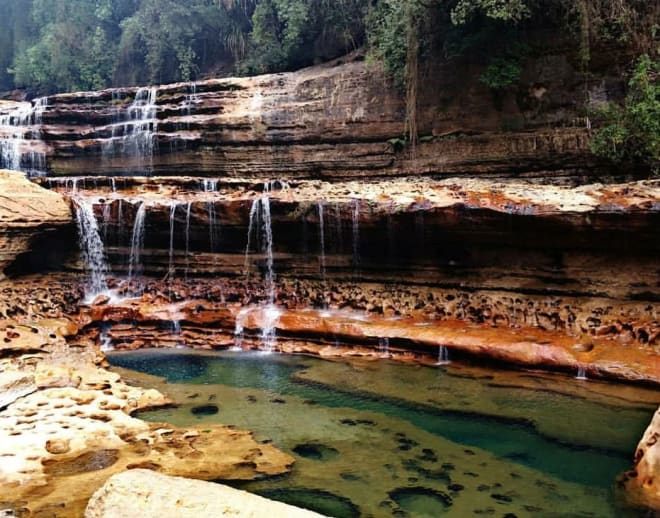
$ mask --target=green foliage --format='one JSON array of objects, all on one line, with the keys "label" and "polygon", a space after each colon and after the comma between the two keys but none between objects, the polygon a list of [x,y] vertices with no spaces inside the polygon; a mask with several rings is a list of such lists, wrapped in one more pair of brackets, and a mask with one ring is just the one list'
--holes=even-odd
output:
[{"label": "green foliage", "polygon": [[456,25],[465,24],[476,17],[481,15],[494,20],[498,20],[508,22],[519,22],[531,16],[531,10],[526,0],[460,0],[451,11],[451,20]]},{"label": "green foliage", "polygon": [[[206,74],[241,72],[247,74],[290,70],[340,56],[368,41],[368,59],[381,62],[389,76],[404,92],[416,70],[427,61],[469,55],[473,62],[486,66],[481,81],[496,90],[517,83],[524,55],[511,51],[511,42],[525,41],[525,31],[547,25],[574,37],[586,65],[591,47],[597,40],[623,44],[637,52],[658,56],[657,39],[660,27],[657,3],[646,0],[465,0],[0,0],[0,89],[27,88],[33,93],[47,93],[59,90],[91,89],[114,85],[191,80]],[[566,24],[567,17],[577,21]]]},{"label": "green foliage", "polygon": [[594,153],[619,163],[634,162],[647,164],[656,172],[660,167],[660,61],[651,59],[648,55],[643,55],[638,61],[630,80],[628,93],[623,106],[611,104],[599,114],[605,125],[594,137],[591,146]]},{"label": "green foliage", "polygon": [[383,0],[370,10],[367,17],[368,39],[370,50],[370,58],[379,60],[383,65],[385,71],[399,89],[403,89],[405,82],[405,70],[407,55],[406,0]]},{"label": "green foliage", "polygon": [[342,55],[355,48],[362,42],[364,35],[364,15],[368,0],[262,0],[257,4],[252,17],[252,30],[249,36],[249,47],[248,56],[241,62],[240,72],[248,74],[282,71],[311,64],[318,59],[329,59]]},{"label": "green foliage", "polygon": [[112,25],[115,3],[109,0],[98,0],[94,2],[87,0],[33,0],[30,11],[33,25],[39,28],[38,36],[35,41],[28,45],[15,57],[13,70],[17,86],[28,85],[41,91],[48,91],[60,88],[72,90],[100,88],[109,83],[114,68],[115,56],[115,48],[112,43],[108,27]]},{"label": "green foliage", "polygon": [[501,54],[491,58],[488,65],[480,76],[479,80],[493,90],[502,90],[510,86],[514,85],[519,81],[522,70],[523,63],[528,51],[528,47],[523,44],[517,43],[506,48]]}]

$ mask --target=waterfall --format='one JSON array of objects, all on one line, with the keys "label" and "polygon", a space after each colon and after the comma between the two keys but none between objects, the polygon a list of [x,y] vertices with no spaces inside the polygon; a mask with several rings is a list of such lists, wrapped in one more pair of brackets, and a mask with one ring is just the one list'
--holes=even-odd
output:
[{"label": "waterfall", "polygon": [[387,257],[391,260],[394,254],[395,244],[395,237],[394,232],[392,211],[392,207],[390,206],[386,217],[387,237]]},{"label": "waterfall", "polygon": [[207,209],[209,225],[209,238],[210,252],[214,254],[216,250],[216,246],[218,239],[218,230],[217,217],[216,213],[215,204],[212,200],[207,203]]},{"label": "waterfall", "polygon": [[175,276],[174,255],[174,241],[175,219],[175,215],[177,204],[173,202],[170,207],[169,222],[169,247],[168,260],[169,258],[168,267],[168,279],[171,283]]},{"label": "waterfall", "polygon": [[185,276],[186,281],[188,278],[190,263],[190,254],[189,256],[190,248],[190,226],[191,212],[192,202],[189,201],[187,205],[186,211],[186,215],[185,242],[185,255],[186,259]]},{"label": "waterfall", "polygon": [[112,209],[111,203],[106,202],[103,206],[103,210],[102,217],[103,222],[102,226],[103,232],[103,241],[107,243],[107,237],[109,224],[111,220],[111,207]]},{"label": "waterfall", "polygon": [[124,233],[123,228],[123,200],[119,199],[117,207],[117,221],[116,240],[117,240],[116,244],[119,245],[122,239]]},{"label": "waterfall", "polygon": [[201,187],[204,192],[217,192],[218,188],[218,179],[202,179],[201,182]]},{"label": "waterfall", "polygon": [[438,349],[438,359],[436,365],[445,365],[449,363],[450,363],[448,347],[441,345]]},{"label": "waterfall", "polygon": [[588,380],[586,369],[583,365],[579,365],[578,368],[577,372],[576,379],[581,380]]},{"label": "waterfall", "polygon": [[320,264],[320,269],[323,280],[325,281],[326,273],[325,241],[324,218],[324,208],[323,204],[320,200],[317,205],[318,212],[319,226],[319,236],[320,254],[319,258]]},{"label": "waterfall", "polygon": [[140,273],[142,269],[141,258],[141,254],[144,247],[144,235],[146,215],[146,204],[141,202],[136,213],[133,225],[129,263],[128,283],[130,288],[133,278],[133,276]]},{"label": "waterfall", "polygon": [[267,195],[254,200],[252,204],[249,217],[248,234],[245,256],[245,270],[246,280],[249,280],[249,255],[252,242],[252,234],[256,232],[258,246],[260,251],[266,253],[267,259],[267,264],[266,281],[268,293],[269,303],[274,303],[273,241],[271,215],[270,208],[270,201]]},{"label": "waterfall", "polygon": [[99,233],[99,229],[97,221],[93,211],[93,205],[82,198],[76,197],[74,201],[76,205],[76,218],[79,237],[79,243],[81,254],[81,258],[88,277],[85,290],[86,294],[86,299],[90,300],[107,289],[106,276],[108,269],[107,263],[105,258],[104,245]]},{"label": "waterfall", "polygon": [[33,104],[23,103],[13,110],[0,117],[0,153],[1,167],[14,170],[25,170],[30,175],[42,175],[46,168],[46,155],[40,148],[43,144],[40,139],[40,126],[42,122],[42,115],[48,105],[48,97],[43,97],[34,100]]},{"label": "waterfall", "polygon": [[158,126],[157,111],[157,102],[158,87],[142,87],[137,90],[132,103],[124,112],[117,115],[119,121],[111,124],[111,137],[103,147],[103,154],[114,156],[121,154],[138,158],[141,166],[143,160],[151,160],[157,143],[156,138]]},{"label": "waterfall", "polygon": [[261,201],[263,231],[262,232],[262,249],[266,250],[267,258],[267,273],[266,280],[268,288],[268,299],[271,306],[274,302],[274,296],[273,247],[272,225],[269,199],[266,195]]},{"label": "waterfall", "polygon": [[[192,82],[189,85],[189,93],[185,97],[184,101],[181,108],[183,114],[189,118],[191,116],[193,108],[196,103],[198,98],[197,93],[197,87],[196,83]],[[190,119],[188,119],[185,125],[186,129],[190,129]]]},{"label": "waterfall", "polygon": [[275,325],[281,312],[274,306],[275,298],[274,271],[272,221],[270,207],[270,200],[267,194],[268,190],[267,183],[264,187],[265,194],[261,197],[254,200],[251,207],[249,219],[247,242],[245,257],[245,269],[246,281],[249,280],[249,255],[252,242],[252,234],[255,233],[257,245],[260,252],[265,252],[267,258],[265,279],[268,299],[264,308],[261,338],[264,349],[271,352],[274,348],[276,343],[276,334]]},{"label": "waterfall", "polygon": [[335,250],[340,254],[343,250],[343,234],[341,214],[341,208],[339,203],[335,203],[334,207],[335,225],[335,240],[336,238]]},{"label": "waterfall", "polygon": [[124,125],[125,133],[125,145],[130,153],[141,158],[151,158],[153,154],[158,121],[156,101],[157,97],[157,87],[151,87],[149,88],[141,88],[137,91],[133,102],[128,109],[129,121]]},{"label": "waterfall", "polygon": [[381,355],[385,356],[389,356],[389,339],[388,337],[384,337],[379,339],[379,348],[378,348]]},{"label": "waterfall", "polygon": [[359,231],[360,213],[360,201],[356,199],[357,200],[353,200],[352,213],[352,242],[353,264],[355,270],[357,271],[360,263],[359,248],[360,235]]}]

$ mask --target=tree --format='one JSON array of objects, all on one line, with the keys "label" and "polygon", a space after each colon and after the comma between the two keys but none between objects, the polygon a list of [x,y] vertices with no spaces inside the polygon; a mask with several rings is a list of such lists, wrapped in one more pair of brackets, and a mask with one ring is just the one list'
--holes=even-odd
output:
[{"label": "tree", "polygon": [[646,164],[655,172],[660,172],[660,61],[643,54],[638,61],[628,84],[628,93],[622,106],[611,104],[599,114],[605,126],[596,133],[591,146],[594,153],[621,164]]}]

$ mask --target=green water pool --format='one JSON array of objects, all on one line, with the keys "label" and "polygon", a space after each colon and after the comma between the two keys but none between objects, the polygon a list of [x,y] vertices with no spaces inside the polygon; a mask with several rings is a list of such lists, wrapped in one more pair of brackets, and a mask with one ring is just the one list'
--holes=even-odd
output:
[{"label": "green water pool", "polygon": [[179,404],[175,407],[141,413],[140,418],[182,426],[215,421],[254,431],[258,440],[268,441],[297,458],[291,475],[242,484],[238,487],[334,516],[413,517],[438,516],[592,516],[596,517],[635,516],[634,512],[618,507],[613,488],[616,476],[630,465],[636,443],[648,423],[660,396],[652,391],[580,381],[568,377],[481,369],[452,364],[442,367],[400,364],[384,361],[329,361],[301,356],[238,352],[142,351],[109,355],[111,365],[160,377],[164,383],[158,386]]}]

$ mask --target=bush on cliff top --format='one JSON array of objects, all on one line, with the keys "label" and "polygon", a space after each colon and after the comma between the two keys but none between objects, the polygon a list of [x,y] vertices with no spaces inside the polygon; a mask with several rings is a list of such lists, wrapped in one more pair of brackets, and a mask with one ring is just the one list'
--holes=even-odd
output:
[{"label": "bush on cliff top", "polygon": [[617,163],[628,164],[640,163],[649,165],[654,172],[660,172],[660,61],[651,59],[648,55],[644,55],[638,60],[628,86],[628,93],[623,105],[610,104],[598,114],[604,126],[595,136],[592,142],[592,151]]}]

